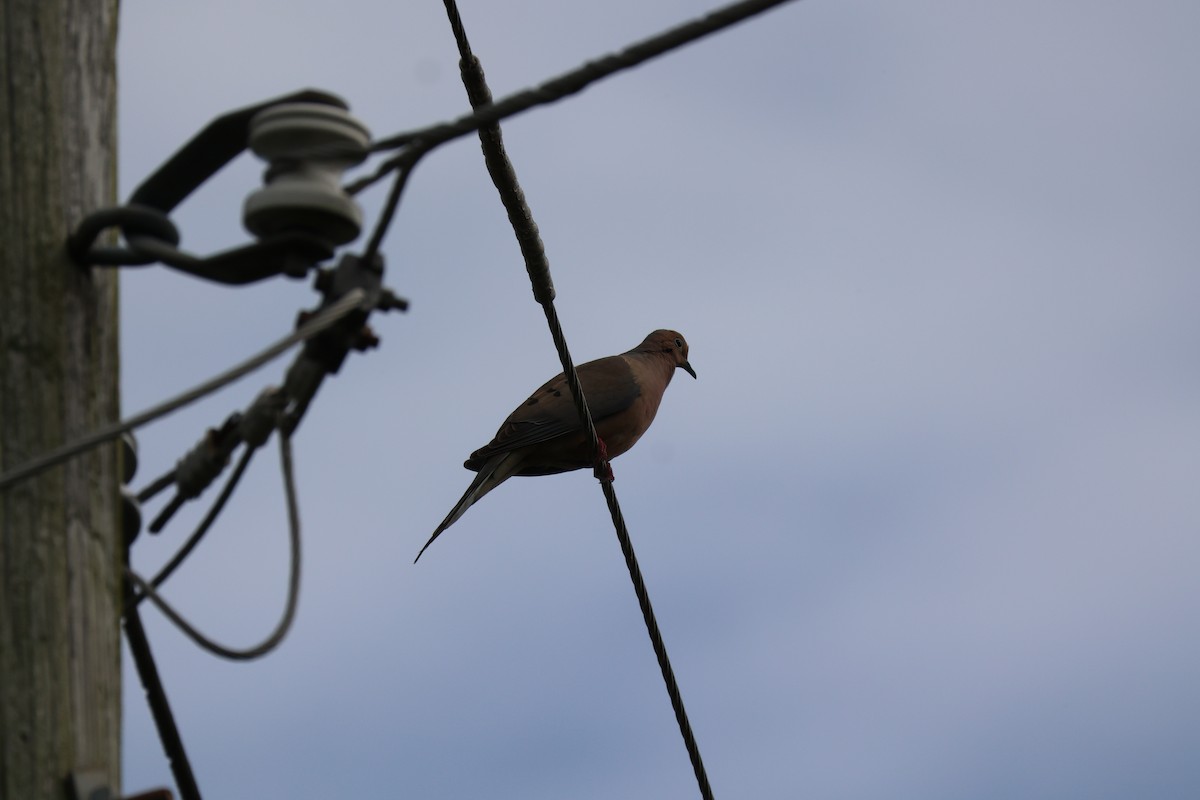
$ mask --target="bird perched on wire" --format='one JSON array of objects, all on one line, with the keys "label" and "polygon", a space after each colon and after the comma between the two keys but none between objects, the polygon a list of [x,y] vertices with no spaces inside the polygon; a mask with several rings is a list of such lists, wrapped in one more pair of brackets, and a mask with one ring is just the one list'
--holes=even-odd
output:
[{"label": "bird perched on wire", "polygon": [[[418,554],[414,563],[436,538],[462,516],[471,505],[512,476],[548,475],[596,465],[595,454],[591,449],[563,373],[541,386],[506,419],[490,443],[472,453],[463,466],[479,473]],[[682,368],[695,379],[696,373],[688,361],[688,345],[680,333],[670,330],[655,330],[632,350],[579,365],[576,369],[606,458],[614,458],[628,451],[649,428],[676,368]]]}]

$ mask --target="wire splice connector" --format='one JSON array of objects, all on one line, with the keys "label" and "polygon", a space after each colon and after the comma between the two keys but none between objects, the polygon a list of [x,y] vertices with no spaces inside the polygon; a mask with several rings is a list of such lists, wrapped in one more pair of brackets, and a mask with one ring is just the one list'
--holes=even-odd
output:
[{"label": "wire splice connector", "polygon": [[277,386],[267,386],[258,396],[239,421],[239,435],[249,448],[258,448],[265,444],[271,434],[277,427],[287,399],[283,391]]}]

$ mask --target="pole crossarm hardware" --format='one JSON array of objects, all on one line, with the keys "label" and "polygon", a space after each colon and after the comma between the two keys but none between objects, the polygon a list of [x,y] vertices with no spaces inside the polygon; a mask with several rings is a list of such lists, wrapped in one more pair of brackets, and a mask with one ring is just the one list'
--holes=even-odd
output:
[{"label": "pole crossarm hardware", "polygon": [[[242,285],[281,274],[302,278],[315,264],[333,257],[336,247],[357,238],[362,217],[352,200],[327,179],[362,161],[368,154],[369,134],[364,126],[348,114],[346,102],[329,93],[308,89],[227,113],[212,121],[139,186],[124,206],[100,210],[84,218],[68,240],[68,252],[80,266],[141,266],[159,262],[192,275],[225,284]],[[205,258],[179,250],[181,236],[168,216],[177,205],[248,147],[270,162],[266,186],[248,197],[243,213],[246,227],[260,240]],[[120,228],[126,247],[97,246],[98,236],[111,227]]]}]

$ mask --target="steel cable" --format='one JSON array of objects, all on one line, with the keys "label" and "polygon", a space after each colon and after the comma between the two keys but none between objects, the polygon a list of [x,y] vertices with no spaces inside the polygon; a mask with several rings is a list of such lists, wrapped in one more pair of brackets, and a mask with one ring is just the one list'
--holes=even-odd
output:
[{"label": "steel cable", "polygon": [[[612,474],[603,442],[599,438],[554,305],[554,291],[544,247],[512,165],[505,152],[499,124],[493,119],[478,129],[487,167],[507,212],[523,254],[535,298],[542,307],[570,390],[590,447],[595,456],[596,470],[639,604],[702,798],[711,800],[714,796],[666,649],[623,515],[612,485]],[[492,102],[478,57],[472,53],[455,0],[443,0],[460,53],[460,68],[468,96],[477,113]],[[721,18],[716,11],[711,17]]]}]

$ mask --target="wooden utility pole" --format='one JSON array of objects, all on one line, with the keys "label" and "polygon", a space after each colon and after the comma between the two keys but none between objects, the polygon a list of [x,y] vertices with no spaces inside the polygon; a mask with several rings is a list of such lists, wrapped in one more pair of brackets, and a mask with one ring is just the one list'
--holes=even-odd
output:
[{"label": "wooden utility pole", "polygon": [[[67,259],[64,244],[70,230],[86,213],[115,203],[117,0],[0,0],[0,472],[118,418],[117,284],[115,271],[78,268]],[[72,796],[67,783],[74,770],[97,770],[115,793],[120,780],[120,628],[122,555],[117,445],[108,445],[0,493],[0,800],[61,800]]]}]

